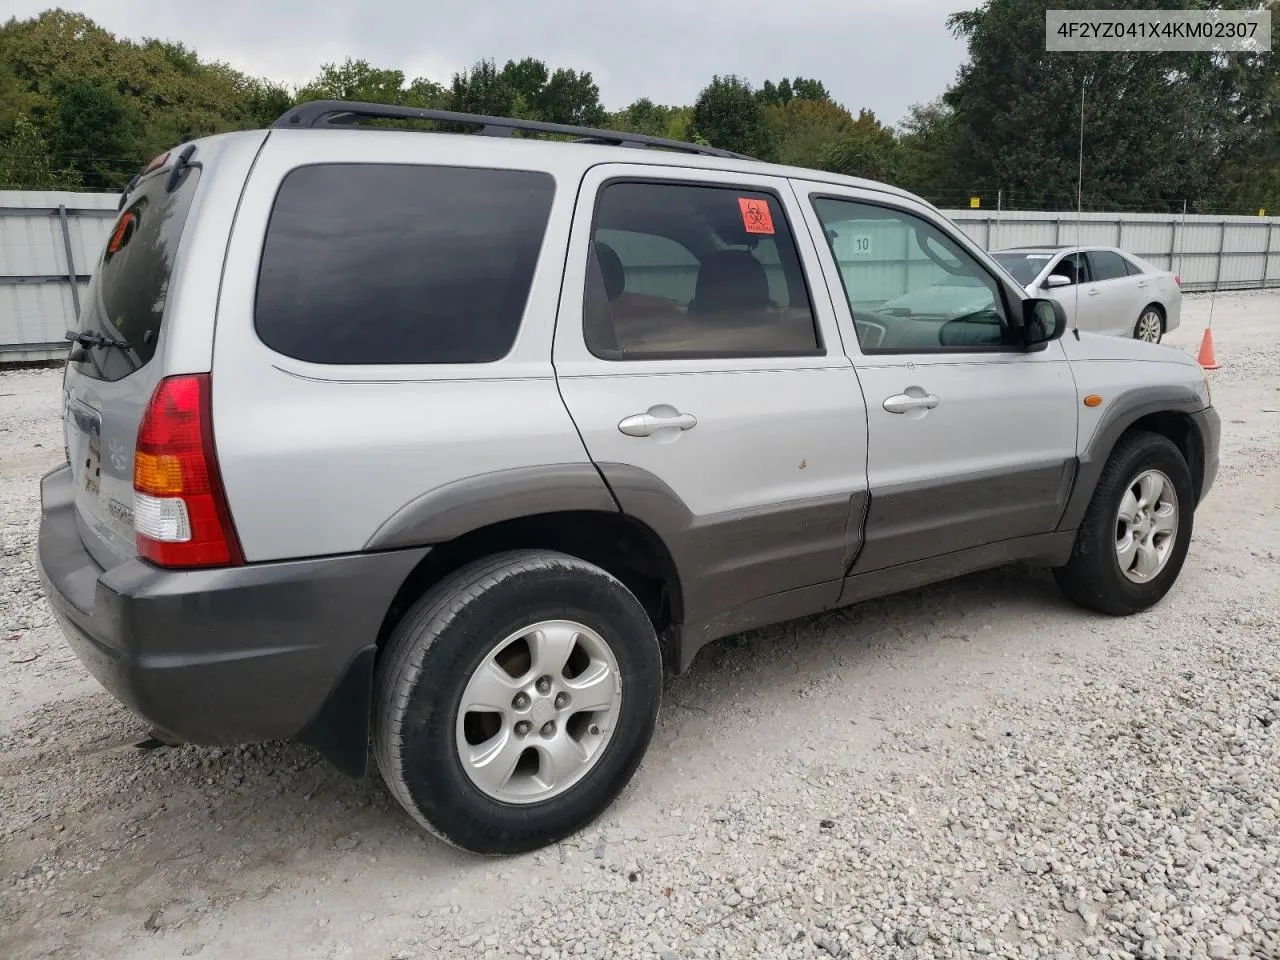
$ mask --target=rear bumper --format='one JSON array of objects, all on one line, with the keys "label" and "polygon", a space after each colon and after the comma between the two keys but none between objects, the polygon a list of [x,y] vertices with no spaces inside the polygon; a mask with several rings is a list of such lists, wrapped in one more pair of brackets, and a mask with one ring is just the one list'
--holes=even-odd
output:
[{"label": "rear bumper", "polygon": [[[45,593],[73,650],[99,682],[136,713],[169,735],[193,743],[230,744],[272,739],[297,739],[312,743],[348,773],[363,772],[374,649],[378,633],[396,592],[427,548],[216,569],[172,572],[135,559],[103,571],[85,549],[76,527],[69,469],[63,466],[41,480],[42,512],[39,539],[39,569]],[[357,771],[351,758],[357,743],[361,755]]]}]

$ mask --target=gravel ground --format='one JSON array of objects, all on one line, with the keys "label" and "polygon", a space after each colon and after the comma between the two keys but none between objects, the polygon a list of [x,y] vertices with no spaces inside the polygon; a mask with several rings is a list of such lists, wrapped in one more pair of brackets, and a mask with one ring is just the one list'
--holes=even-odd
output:
[{"label": "gravel ground", "polygon": [[[1177,587],[1157,609],[1118,621],[1068,607],[1043,571],[1006,568],[720,642],[669,688],[655,743],[635,782],[598,824],[558,847],[520,858],[482,861],[448,849],[418,832],[377,781],[348,782],[301,746],[274,743],[239,749],[135,749],[146,729],[90,680],[51,625],[34,570],[39,475],[59,461],[58,371],[0,373],[0,958],[213,958],[646,957],[967,957],[1280,958],[1280,295],[1219,296],[1213,318],[1220,369],[1211,375],[1225,430],[1220,480],[1200,512],[1190,557]],[[1208,300],[1189,297],[1171,344],[1194,352],[1208,314]]]}]

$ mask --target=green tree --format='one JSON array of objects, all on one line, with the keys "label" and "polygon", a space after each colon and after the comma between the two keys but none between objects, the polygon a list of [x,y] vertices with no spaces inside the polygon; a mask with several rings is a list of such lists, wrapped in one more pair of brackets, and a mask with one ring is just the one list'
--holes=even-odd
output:
[{"label": "green tree", "polygon": [[511,116],[518,93],[512,86],[508,76],[497,68],[495,61],[483,58],[470,69],[455,73],[452,79],[448,107],[453,111],[491,116]]},{"label": "green tree", "polygon": [[766,160],[772,160],[777,153],[773,131],[765,119],[764,109],[748,83],[738,77],[730,75],[725,77],[715,76],[710,84],[701,91],[693,108],[692,133],[714,146]]},{"label": "green tree", "polygon": [[54,171],[47,145],[34,124],[25,115],[17,115],[12,132],[0,148],[0,189],[31,190],[72,190],[81,188],[79,173],[73,170]]},{"label": "green tree", "polygon": [[560,68],[556,70],[537,93],[532,101],[542,119],[551,122],[593,127],[599,127],[605,122],[606,114],[599,98],[599,90],[590,73],[579,73],[573,70]]},{"label": "green tree", "polygon": [[899,185],[939,205],[946,205],[956,202],[955,185],[964,179],[955,170],[955,119],[951,110],[940,97],[928,103],[913,105],[898,129],[899,167]]},{"label": "green tree", "polygon": [[[1092,204],[1140,206],[1201,196],[1210,184],[1218,164],[1223,134],[1231,122],[1218,84],[1213,81],[1213,57],[1191,53],[1048,53],[1041,42],[1029,43],[1026,38],[1043,34],[1046,0],[988,0],[980,8],[950,16],[948,26],[968,43],[969,59],[944,99],[954,116],[952,159],[961,182],[953,185],[969,190],[1002,188],[1016,202],[1053,207],[1070,203],[1075,196],[1082,85],[1085,93],[1084,194]],[[1051,0],[1054,7],[1087,8],[1094,0]],[[1116,0],[1107,6],[1134,9],[1150,6],[1141,0]],[[1169,0],[1165,7],[1192,6],[1192,0]]]},{"label": "green tree", "polygon": [[852,132],[854,124],[853,118],[845,108],[827,99],[819,100],[792,98],[786,105],[766,107],[765,116],[772,129],[779,162],[797,166],[821,168],[825,157],[835,143]]},{"label": "green tree", "polygon": [[448,100],[451,109],[471,113],[577,125],[600,126],[606,122],[606,113],[599,99],[599,90],[590,73],[579,73],[570,69],[558,69],[553,72],[541,61],[531,57],[517,61],[508,61],[500,71],[493,60],[481,60],[469,70],[454,75]]},{"label": "green tree", "polygon": [[[1270,8],[1272,25],[1271,51],[1240,53],[1218,59],[1219,83],[1227,99],[1233,120],[1224,143],[1221,165],[1203,205],[1217,211],[1249,214],[1263,207],[1273,213],[1280,213],[1280,0],[1273,0],[1263,6]],[[1223,7],[1250,9],[1254,6],[1252,0],[1234,0]]]},{"label": "green tree", "polygon": [[528,57],[518,61],[508,61],[499,73],[500,79],[511,91],[514,96],[522,97],[527,104],[535,104],[546,86],[550,77],[550,73],[545,63],[532,57]]},{"label": "green tree", "polygon": [[693,107],[684,106],[666,106],[656,104],[647,98],[641,98],[617,113],[608,116],[605,122],[609,128],[688,142],[695,136],[691,129]]},{"label": "green tree", "polygon": [[795,100],[804,100],[816,102],[831,100],[830,96],[824,84],[817,80],[797,76],[793,79],[784,78],[776,84],[767,79],[755,95],[764,106],[785,106]]},{"label": "green tree", "polygon": [[642,98],[635,101],[622,110],[609,116],[606,121],[609,128],[652,136],[664,136],[671,108],[655,104],[651,99]]},{"label": "green tree", "polygon": [[56,101],[53,127],[52,148],[60,163],[78,169],[89,189],[108,189],[136,170],[140,144],[141,126],[136,110],[114,91],[107,87],[85,79],[59,80],[52,88]]},{"label": "green tree", "polygon": [[442,109],[448,106],[448,91],[439,83],[423,78],[416,78],[410,84],[403,95],[403,105],[426,109]]},{"label": "green tree", "polygon": [[797,77],[792,81],[793,98],[817,102],[831,99],[830,95],[824,85],[817,79]]},{"label": "green tree", "polygon": [[295,104],[295,97],[284,87],[266,80],[245,79],[242,90],[244,118],[251,127],[267,127]]},{"label": "green tree", "polygon": [[784,106],[792,100],[793,93],[789,79],[784,78],[777,84],[770,80],[765,80],[762,86],[756,93],[757,98],[763,106]]},{"label": "green tree", "polygon": [[[85,170],[95,187],[119,188],[146,160],[188,139],[263,124],[283,99],[279,87],[249,78],[223,63],[201,61],[194,51],[176,43],[152,39],[138,43],[118,39],[82,15],[56,9],[27,20],[11,19],[0,28],[0,136],[5,134],[19,111],[28,117],[51,147],[56,165],[64,148],[81,161],[90,156],[112,160],[111,167]],[[93,130],[100,118],[117,112],[123,110],[123,130]],[[83,109],[87,117],[82,120],[73,115]],[[60,105],[65,92],[71,105]],[[115,156],[110,150],[123,150],[125,155]]]},{"label": "green tree", "polygon": [[893,183],[900,178],[902,163],[899,149],[893,130],[881,124],[872,111],[862,109],[848,131],[844,133],[822,153],[819,163],[822,168],[837,173]]},{"label": "green tree", "polygon": [[298,101],[330,99],[390,104],[400,104],[405,96],[404,84],[405,78],[402,71],[375,68],[365,60],[348,59],[340,65],[331,63],[322,64],[320,74],[312,81],[298,91]]}]

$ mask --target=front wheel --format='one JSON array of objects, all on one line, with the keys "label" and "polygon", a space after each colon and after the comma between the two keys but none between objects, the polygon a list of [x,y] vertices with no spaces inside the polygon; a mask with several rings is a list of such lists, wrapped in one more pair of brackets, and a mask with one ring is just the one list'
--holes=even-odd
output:
[{"label": "front wheel", "polygon": [[1192,533],[1195,502],[1190,470],[1180,450],[1167,437],[1141,431],[1122,438],[1106,464],[1078,532],[1070,561],[1053,572],[1060,588],[1072,602],[1109,615],[1129,615],[1151,607],[1165,596],[1178,576],[1187,554]]},{"label": "front wheel", "polygon": [[1161,343],[1164,331],[1164,319],[1158,308],[1149,305],[1141,314],[1134,328],[1134,337],[1139,340],[1152,343]]},{"label": "front wheel", "polygon": [[609,805],[635,773],[652,735],[661,698],[662,660],[653,625],[632,592],[603,569],[566,555],[543,550],[499,554],[466,566],[436,585],[407,613],[390,638],[375,674],[374,744],[378,766],[394,796],[421,825],[444,841],[478,854],[515,854],[543,846],[585,827]]}]

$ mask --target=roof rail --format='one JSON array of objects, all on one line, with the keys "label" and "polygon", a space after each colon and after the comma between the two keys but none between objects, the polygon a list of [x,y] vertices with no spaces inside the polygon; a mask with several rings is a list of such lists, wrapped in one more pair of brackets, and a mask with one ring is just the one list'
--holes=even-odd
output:
[{"label": "roof rail", "polygon": [[432,109],[426,109],[341,100],[319,100],[301,103],[285,112],[272,124],[272,128],[322,128],[349,127],[356,118],[423,120],[477,126],[481,135],[508,136],[517,131],[573,136],[584,142],[633,147],[649,147],[724,158],[748,160],[753,158],[722,149],[674,140],[626,132],[555,123],[479,115]]}]

